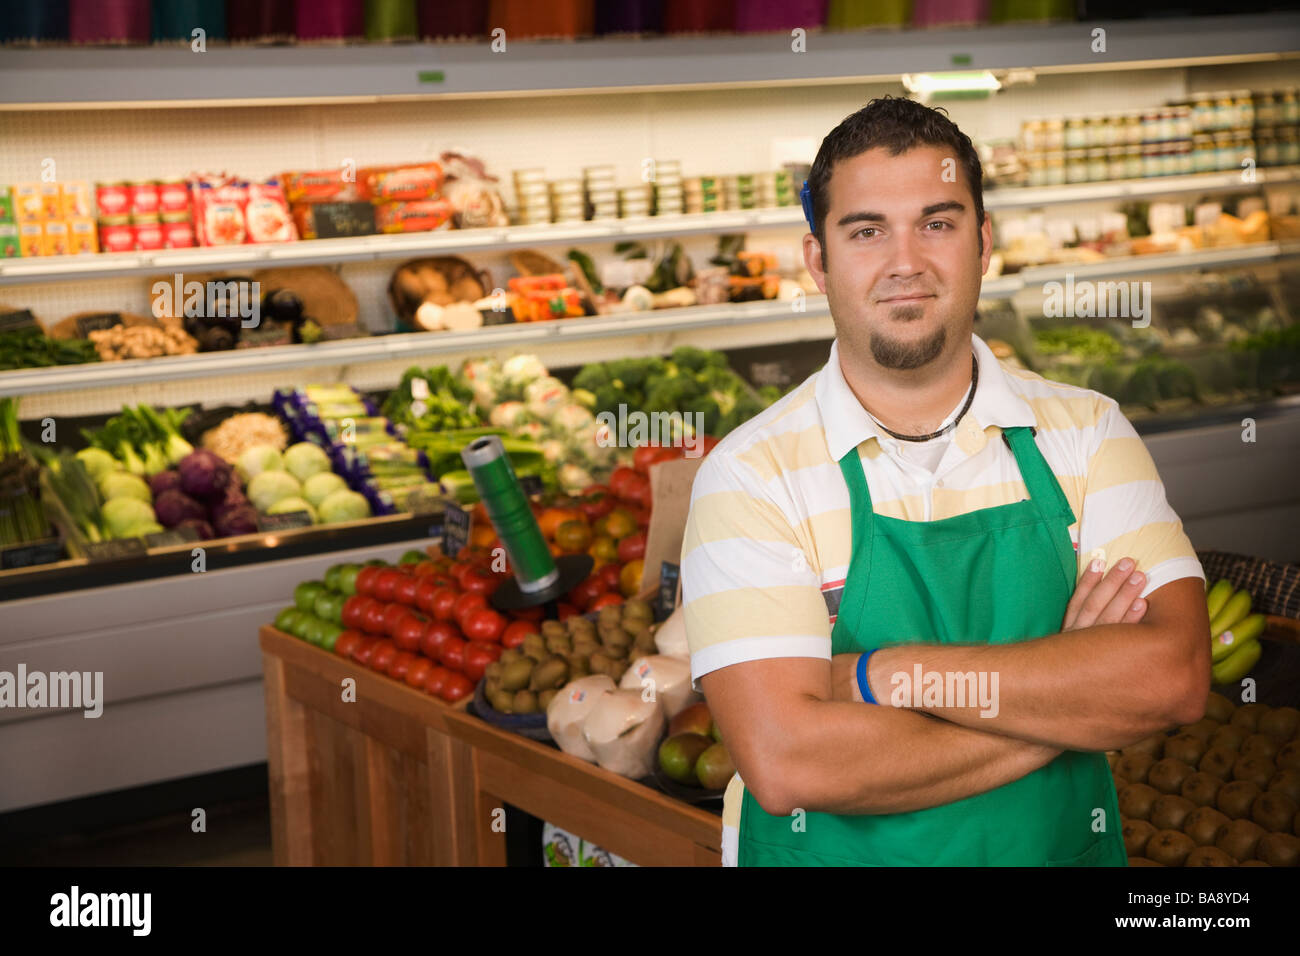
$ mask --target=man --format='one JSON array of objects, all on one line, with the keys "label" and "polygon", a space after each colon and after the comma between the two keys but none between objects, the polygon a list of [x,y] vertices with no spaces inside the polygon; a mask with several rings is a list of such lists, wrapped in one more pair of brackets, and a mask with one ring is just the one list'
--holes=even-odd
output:
[{"label": "man", "polygon": [[1110,398],[1001,365],[972,327],[993,237],[982,204],[980,164],[969,140],[945,115],[907,100],[885,98],[847,118],[823,141],[809,178],[811,233],[803,238],[805,265],[828,298],[837,334],[827,365],[775,405],[728,436],[705,460],[695,481],[682,558],[683,591],[693,670],[738,769],[724,808],[724,861],[751,865],[1125,865],[1118,806],[1103,752],[1202,716],[1209,684],[1209,643],[1203,572],[1139,437]]}]

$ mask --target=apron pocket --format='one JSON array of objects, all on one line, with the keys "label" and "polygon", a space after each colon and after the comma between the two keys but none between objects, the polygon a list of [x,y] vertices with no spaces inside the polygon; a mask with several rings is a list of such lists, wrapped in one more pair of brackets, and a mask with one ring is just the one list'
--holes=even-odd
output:
[{"label": "apron pocket", "polygon": [[1102,838],[1093,843],[1087,850],[1076,856],[1060,860],[1048,860],[1044,866],[1051,867],[1078,867],[1120,865],[1126,864],[1107,863],[1113,850],[1110,838]]}]

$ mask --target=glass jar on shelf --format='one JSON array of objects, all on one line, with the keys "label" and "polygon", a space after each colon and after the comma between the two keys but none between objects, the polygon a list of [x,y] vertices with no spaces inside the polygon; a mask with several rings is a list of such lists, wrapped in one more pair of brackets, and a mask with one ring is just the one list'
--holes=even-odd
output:
[{"label": "glass jar on shelf", "polygon": [[1066,183],[1065,161],[1064,152],[1059,150],[1046,153],[1046,186],[1060,186]]},{"label": "glass jar on shelf", "polygon": [[1265,90],[1255,92],[1253,99],[1253,108],[1256,126],[1264,127],[1273,127],[1277,122],[1278,109],[1274,92]]},{"label": "glass jar on shelf", "polygon": [[1046,149],[1044,122],[1041,118],[1032,118],[1022,122],[1021,133],[1021,138],[1023,146],[1027,153],[1041,152]]},{"label": "glass jar on shelf", "polygon": [[1108,177],[1107,150],[1103,147],[1093,147],[1087,150],[1087,182],[1099,182],[1106,181]]},{"label": "glass jar on shelf", "polygon": [[1243,130],[1236,135],[1234,144],[1235,156],[1235,168],[1242,168],[1242,163],[1246,160],[1250,160],[1252,164],[1258,165],[1257,145],[1251,132]]},{"label": "glass jar on shelf", "polygon": [[1212,130],[1214,118],[1214,103],[1211,95],[1202,93],[1194,95],[1192,102],[1193,121],[1195,132],[1206,132]]},{"label": "glass jar on shelf", "polygon": [[1279,145],[1278,152],[1279,165],[1300,165],[1300,130],[1295,125],[1281,128],[1281,134],[1277,137]]},{"label": "glass jar on shelf", "polygon": [[1214,130],[1219,131],[1233,129],[1236,125],[1236,107],[1230,91],[1222,91],[1215,94]]},{"label": "glass jar on shelf", "polygon": [[1142,178],[1152,178],[1160,175],[1160,160],[1161,144],[1153,143],[1147,143],[1142,146]]},{"label": "glass jar on shelf", "polygon": [[1130,179],[1144,178],[1145,173],[1144,147],[1137,144],[1130,144],[1125,149],[1125,178]]},{"label": "glass jar on shelf", "polygon": [[1083,116],[1072,116],[1066,118],[1064,130],[1064,149],[1071,150],[1085,148],[1087,144],[1087,137],[1086,122]]},{"label": "glass jar on shelf", "polygon": [[1231,133],[1224,131],[1220,131],[1214,134],[1216,157],[1216,170],[1225,171],[1233,169],[1236,165],[1233,137]]},{"label": "glass jar on shelf", "polygon": [[1208,173],[1217,171],[1217,156],[1213,137],[1207,133],[1197,133],[1192,140],[1193,162],[1193,171],[1197,173]]},{"label": "glass jar on shelf", "polygon": [[1065,183],[1074,184],[1086,182],[1088,178],[1087,151],[1080,149],[1065,151]]},{"label": "glass jar on shelf", "polygon": [[1146,143],[1157,142],[1160,138],[1160,110],[1143,110],[1140,115],[1141,131],[1141,142]]},{"label": "glass jar on shelf", "polygon": [[1180,105],[1174,108],[1175,138],[1190,140],[1195,133],[1191,108],[1186,105]]},{"label": "glass jar on shelf", "polygon": [[1026,156],[1027,183],[1028,187],[1039,187],[1047,185],[1047,166],[1045,154],[1040,153],[1031,153]]},{"label": "glass jar on shelf", "polygon": [[1258,166],[1269,167],[1281,165],[1280,160],[1281,151],[1279,142],[1272,129],[1260,129],[1256,135],[1257,157]]},{"label": "glass jar on shelf", "polygon": [[1158,139],[1167,142],[1177,138],[1175,117],[1177,112],[1171,107],[1159,110],[1158,128]]},{"label": "glass jar on shelf", "polygon": [[1233,94],[1236,120],[1234,128],[1247,129],[1252,127],[1255,121],[1253,100],[1249,89],[1235,90]]},{"label": "glass jar on shelf", "polygon": [[1064,136],[1064,120],[1057,118],[1052,118],[1044,121],[1043,130],[1046,151],[1050,152],[1059,151],[1065,149]]},{"label": "glass jar on shelf", "polygon": [[1113,146],[1106,149],[1107,174],[1106,178],[1110,180],[1122,180],[1128,178],[1128,171],[1126,161],[1126,148],[1121,146]]},{"label": "glass jar on shelf", "polygon": [[1188,175],[1194,172],[1193,148],[1190,139],[1179,140],[1175,154],[1175,175]]},{"label": "glass jar on shelf", "polygon": [[1108,148],[1118,145],[1120,130],[1119,126],[1115,119],[1109,115],[1097,117],[1098,145]]},{"label": "glass jar on shelf", "polygon": [[1294,86],[1281,90],[1277,98],[1278,105],[1277,114],[1275,120],[1276,125],[1283,126],[1294,126],[1300,123],[1300,107],[1297,100],[1297,90]]}]

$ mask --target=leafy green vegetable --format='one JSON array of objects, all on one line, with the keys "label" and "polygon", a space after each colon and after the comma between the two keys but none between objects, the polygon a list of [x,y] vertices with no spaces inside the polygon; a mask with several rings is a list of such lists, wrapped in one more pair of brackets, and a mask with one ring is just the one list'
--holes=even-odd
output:
[{"label": "leafy green vegetable", "polygon": [[45,336],[39,328],[32,327],[0,333],[0,370],[4,370],[81,364],[100,361],[93,343],[83,339],[55,339]]}]

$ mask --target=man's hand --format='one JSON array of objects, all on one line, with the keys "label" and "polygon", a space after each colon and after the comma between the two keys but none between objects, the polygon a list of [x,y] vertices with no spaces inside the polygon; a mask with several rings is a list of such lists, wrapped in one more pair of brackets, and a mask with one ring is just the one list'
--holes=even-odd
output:
[{"label": "man's hand", "polygon": [[1140,622],[1144,618],[1147,604],[1139,595],[1146,580],[1145,575],[1138,571],[1134,571],[1135,561],[1125,556],[1107,573],[1103,574],[1105,564],[1102,558],[1095,559],[1079,581],[1067,607],[1061,632],[1081,629],[1101,624],[1131,624]]},{"label": "man's hand", "polygon": [[[1104,573],[1104,562],[1097,558],[1081,578],[1067,606],[1062,632],[1081,629],[1101,624],[1133,624],[1142,621],[1148,605],[1139,595],[1146,580],[1141,572],[1133,572],[1134,562],[1128,557],[1122,559],[1108,573]],[[857,653],[834,655],[832,662],[832,689],[835,700],[863,702],[856,678]]]}]

